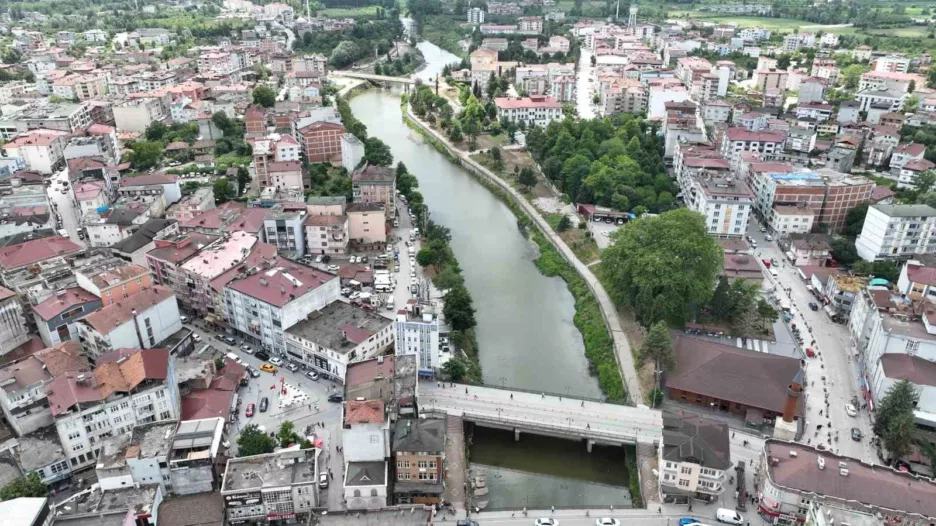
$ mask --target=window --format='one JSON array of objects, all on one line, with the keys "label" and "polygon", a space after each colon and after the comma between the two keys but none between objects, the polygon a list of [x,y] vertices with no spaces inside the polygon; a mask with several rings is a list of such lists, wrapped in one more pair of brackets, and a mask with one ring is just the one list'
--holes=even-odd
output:
[{"label": "window", "polygon": [[689,480],[684,479],[680,479],[678,482],[678,485],[682,487],[689,487],[690,483]]},{"label": "window", "polygon": [[691,474],[691,468],[683,466],[680,471],[682,475],[683,474]]}]

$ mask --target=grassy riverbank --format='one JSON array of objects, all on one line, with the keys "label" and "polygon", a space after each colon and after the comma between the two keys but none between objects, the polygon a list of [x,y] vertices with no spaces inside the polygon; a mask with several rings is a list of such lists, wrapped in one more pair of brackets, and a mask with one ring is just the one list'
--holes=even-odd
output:
[{"label": "grassy riverbank", "polygon": [[[627,397],[613,348],[613,342],[596,299],[585,281],[563,257],[556,248],[536,226],[528,215],[511,197],[505,190],[485,177],[475,174],[480,182],[507,205],[517,218],[518,226],[539,246],[540,254],[535,263],[540,272],[549,277],[559,276],[566,281],[568,288],[575,300],[575,310],[574,323],[582,335],[586,354],[592,371],[598,378],[599,386],[609,401],[622,402],[626,401]],[[417,122],[410,118],[404,105],[403,118],[408,127],[420,134],[426,141],[455,164],[462,164],[459,158],[452,155],[444,145]]]}]

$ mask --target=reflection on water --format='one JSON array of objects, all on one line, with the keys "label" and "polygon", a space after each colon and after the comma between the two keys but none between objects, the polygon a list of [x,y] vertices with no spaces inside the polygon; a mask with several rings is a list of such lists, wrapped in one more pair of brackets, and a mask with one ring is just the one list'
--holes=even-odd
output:
[{"label": "reflection on water", "polygon": [[615,506],[617,508],[631,507],[631,501],[628,488],[603,484],[576,479],[527,472],[501,467],[471,463],[471,475],[484,475],[489,492],[487,496],[489,503],[486,509],[490,511],[525,508],[532,509],[546,509],[552,506],[561,507],[591,508]]}]

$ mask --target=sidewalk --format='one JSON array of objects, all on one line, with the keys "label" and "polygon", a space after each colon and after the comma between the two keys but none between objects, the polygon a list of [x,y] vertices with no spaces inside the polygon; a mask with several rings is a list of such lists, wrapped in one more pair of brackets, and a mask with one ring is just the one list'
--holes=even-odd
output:
[{"label": "sidewalk", "polygon": [[630,403],[635,405],[642,404],[644,399],[639,383],[631,347],[617,313],[616,307],[602,285],[589,267],[582,263],[568,246],[550,226],[535,207],[522,195],[510,185],[471,158],[468,152],[463,152],[451,145],[447,138],[437,132],[415,116],[407,104],[406,116],[443,145],[451,155],[456,157],[463,166],[496,184],[518,204],[563,256],[575,269],[588,285],[598,302],[604,318],[606,326],[613,340],[615,353]]}]

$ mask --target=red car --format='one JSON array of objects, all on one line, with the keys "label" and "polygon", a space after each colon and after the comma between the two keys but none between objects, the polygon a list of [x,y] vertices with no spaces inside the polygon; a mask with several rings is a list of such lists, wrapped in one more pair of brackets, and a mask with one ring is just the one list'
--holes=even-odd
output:
[{"label": "red car", "polygon": [[770,269],[771,267],[772,261],[769,259],[762,259],[762,263],[764,264],[766,268]]},{"label": "red car", "polygon": [[255,408],[255,404],[252,403],[247,406],[245,414],[246,417],[252,417],[254,414]]}]

